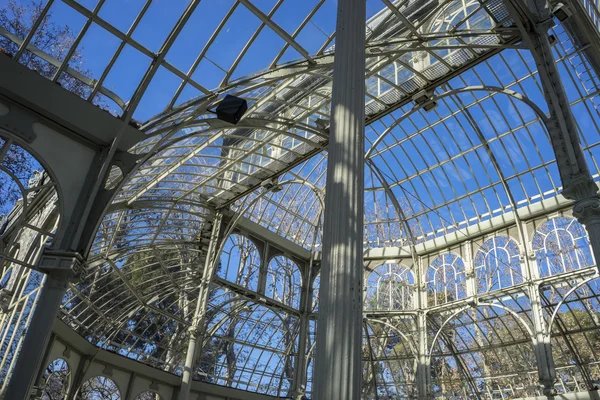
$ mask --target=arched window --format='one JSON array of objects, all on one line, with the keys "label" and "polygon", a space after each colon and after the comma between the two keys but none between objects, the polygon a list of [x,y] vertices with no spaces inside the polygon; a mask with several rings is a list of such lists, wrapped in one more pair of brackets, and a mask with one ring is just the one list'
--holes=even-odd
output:
[{"label": "arched window", "polygon": [[511,238],[504,236],[498,236],[485,241],[481,247],[477,250],[474,261],[478,293],[484,293],[512,286],[523,282],[522,274],[520,264],[519,249],[517,244]]},{"label": "arched window", "polygon": [[390,263],[379,266],[371,272],[367,280],[367,284],[364,308],[367,310],[406,310],[414,308],[413,299],[415,280],[412,272],[408,267],[398,264]]},{"label": "arched window", "polygon": [[284,304],[298,309],[300,305],[300,296],[302,283],[300,271],[297,265],[293,261],[286,257],[282,256],[276,256],[271,259],[268,266],[266,288],[266,295]]},{"label": "arched window", "polygon": [[255,291],[258,289],[258,280],[261,261],[259,252],[254,243],[246,237],[238,234],[231,234],[227,240],[224,246],[217,269],[217,276],[239,285]]},{"label": "arched window", "polygon": [[69,388],[71,377],[71,372],[66,360],[59,358],[51,362],[44,371],[42,378],[42,400],[63,400],[66,396]]},{"label": "arched window", "polygon": [[162,398],[158,393],[151,391],[146,391],[141,393],[136,396],[135,400],[162,400]]},{"label": "arched window", "polygon": [[109,378],[102,376],[97,376],[92,378],[91,378],[84,382],[78,392],[76,399],[81,400],[121,400],[121,395],[115,382]]},{"label": "arched window", "polygon": [[445,303],[461,299],[466,297],[466,284],[464,262],[460,256],[449,253],[438,256],[429,267],[427,275],[427,288],[429,305],[431,306]]},{"label": "arched window", "polygon": [[541,277],[545,277],[583,268],[593,266],[594,262],[592,255],[588,238],[584,227],[573,218],[559,217],[545,222],[539,226],[532,239],[532,247],[535,253],[539,272]]}]

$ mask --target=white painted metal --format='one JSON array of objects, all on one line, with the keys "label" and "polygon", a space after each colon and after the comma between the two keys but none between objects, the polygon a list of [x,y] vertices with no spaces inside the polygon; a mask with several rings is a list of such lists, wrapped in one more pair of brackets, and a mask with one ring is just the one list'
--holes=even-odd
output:
[{"label": "white painted metal", "polygon": [[[547,2],[529,0],[529,12],[522,14],[524,2],[512,2],[518,10],[510,16],[503,1],[382,1],[383,10],[369,19],[365,46],[353,44],[353,59],[344,58],[348,36],[361,34],[365,20],[340,17],[340,24],[351,28],[327,33],[313,55],[304,44],[328,2],[314,2],[292,30],[280,21],[278,10],[297,0],[278,0],[270,11],[250,0],[233,0],[187,72],[172,64],[168,54],[204,2],[190,1],[157,52],[138,41],[135,31],[157,2],[144,1],[127,32],[113,25],[102,15],[103,1],[92,10],[74,0],[48,1],[42,17],[58,2],[86,21],[61,60],[31,45],[43,19],[39,18],[23,39],[0,27],[0,34],[17,45],[16,60],[31,52],[57,68],[49,82],[4,56],[0,57],[0,126],[47,163],[63,196],[60,217],[66,221],[75,210],[82,219],[58,230],[20,221],[9,229],[24,227],[57,240],[82,235],[91,241],[98,221],[86,223],[86,206],[93,221],[104,217],[81,281],[69,286],[68,295],[76,302],[64,305],[61,316],[97,344],[142,362],[126,361],[129,370],[163,378],[177,388],[181,381],[141,363],[173,372],[183,367],[182,399],[193,383],[195,350],[213,339],[270,354],[269,364],[278,374],[240,359],[219,364],[251,375],[237,381],[209,371],[206,378],[281,396],[311,394],[304,361],[315,359],[306,341],[316,316],[307,302],[308,282],[303,282],[301,310],[266,296],[268,253],[325,263],[321,282],[320,341],[337,338],[331,347],[320,346],[317,369],[312,375],[322,399],[357,398],[356,380],[363,363],[405,372],[408,379],[371,374],[368,381],[388,396],[431,398],[450,386],[433,375],[432,369],[455,364],[461,393],[454,396],[503,397],[507,392],[540,393],[535,387],[519,387],[522,377],[534,374],[547,394],[591,388],[594,364],[578,355],[574,343],[582,344],[599,325],[593,304],[599,297],[581,231],[574,251],[561,246],[562,273],[544,277],[536,259],[553,248],[530,243],[540,239],[538,228],[546,218],[577,216],[586,225],[597,260],[600,247],[600,203],[596,195],[598,167],[582,159],[595,161],[596,141],[578,143],[578,129],[569,108],[588,118],[584,139],[600,129],[592,102],[599,90],[584,59],[597,57],[597,8],[590,1],[568,0],[576,15],[563,25],[575,38],[572,44],[559,27],[550,28]],[[222,277],[199,281],[179,272],[195,264],[184,256],[199,253],[197,230],[219,210],[228,215],[228,208],[246,215],[237,219],[237,233],[263,246],[258,290],[241,286]],[[415,272],[417,309],[368,310],[365,323],[358,318],[363,300],[348,301],[350,289],[361,287],[363,250],[369,262],[365,275],[385,262],[401,263]],[[507,264],[519,255],[522,280],[481,293],[473,258],[484,241],[506,235],[519,244]],[[88,177],[106,202],[113,193],[103,193],[98,176],[86,175],[96,152],[111,145],[126,178],[117,187],[118,200],[107,210],[89,202],[76,210],[78,194]],[[72,57],[92,25],[101,27],[120,44],[98,80],[72,69]],[[335,152],[345,148],[360,149],[356,127],[346,130],[338,111],[343,103],[369,125],[368,150],[366,231],[372,234],[361,243],[360,184],[351,180],[362,176],[360,152]],[[260,306],[280,328],[285,345],[257,344],[237,335],[223,339],[217,331],[231,320],[249,323]],[[181,80],[174,95],[163,98],[166,111],[143,124],[143,133],[128,124],[160,70]],[[105,86],[127,47],[152,60],[134,86],[132,100],[124,101]],[[514,355],[527,346],[535,346],[536,365],[529,370],[512,369],[510,379],[468,364],[469,357],[497,355],[509,347]],[[240,11],[258,22],[230,67],[222,66],[211,59]],[[266,29],[270,29],[282,42],[267,70],[232,82]],[[237,129],[207,116],[207,111],[224,92],[240,95],[253,102],[247,117]],[[79,79],[89,90],[88,102],[100,93],[115,101],[122,114],[119,121],[52,84],[63,73]],[[452,281],[426,277],[435,258],[446,253],[459,254],[449,266],[465,269],[454,276],[465,278],[465,298],[448,297],[435,283],[446,284],[448,293],[462,293]],[[197,313],[180,299],[193,297],[201,285],[204,295],[197,300],[202,311],[209,305],[227,314],[199,339]],[[328,184],[325,234],[321,234],[322,192],[327,162],[332,175],[353,155],[338,184],[356,186],[348,192]],[[15,238],[0,244],[3,273],[33,266],[32,258],[14,254]],[[209,91],[197,70],[208,63],[224,73],[220,87]],[[430,113],[411,105],[412,94],[429,90],[439,104]],[[261,193],[253,208],[242,208],[267,180],[275,181],[288,179],[280,193]],[[472,324],[472,342],[435,327],[449,315],[456,315],[444,328]],[[20,320],[18,303],[27,297],[16,291],[8,302],[9,313],[0,316],[0,325]],[[560,155],[535,164],[529,160],[543,151],[548,131]],[[169,340],[145,339],[145,322],[157,317],[156,330],[171,333]],[[31,327],[44,332],[30,349],[43,349],[50,319],[34,317]],[[43,291],[41,311],[54,313],[63,297]],[[209,282],[232,297],[225,302],[204,299]],[[528,90],[539,80],[545,90],[551,113]],[[119,384],[128,397],[144,378],[133,374]],[[575,324],[562,331],[570,304],[582,311]],[[278,65],[287,49],[294,49],[303,59],[288,65]],[[337,230],[350,235],[354,240],[330,251]],[[200,98],[179,107],[183,88],[197,90]],[[187,353],[178,348],[180,335],[193,327]],[[276,369],[292,355],[296,359],[293,374]],[[327,269],[354,282],[354,287],[328,278]],[[362,325],[371,330],[378,323],[382,331],[367,331],[368,347],[362,347]],[[553,51],[546,38],[548,30],[559,37]],[[546,292],[569,294],[550,304]],[[366,2],[340,1],[343,12],[359,13],[346,5]],[[532,50],[538,67],[526,61],[526,47]],[[551,173],[557,163],[566,190]],[[366,95],[350,85],[367,80]],[[563,191],[576,203],[574,213],[566,211],[574,204],[557,195]],[[89,286],[106,292],[100,299],[89,294]],[[572,98],[567,98],[560,81],[569,82]],[[237,399],[233,389],[212,393]],[[244,331],[260,336],[260,322]],[[338,325],[353,335],[339,340]],[[86,370],[73,370],[79,386]],[[111,353],[101,350],[97,360],[108,361]],[[572,355],[555,357],[566,345]],[[109,284],[99,278],[104,270],[109,271]],[[323,322],[329,318],[337,322],[334,330]],[[352,70],[363,60],[367,71]],[[112,142],[117,132],[125,132],[120,142]],[[340,74],[352,76],[339,86]],[[574,360],[575,366],[553,361]],[[325,155],[331,133],[329,161]],[[311,280],[313,270],[301,272]],[[501,307],[520,313],[518,318]],[[93,371],[103,371],[95,361]],[[351,139],[340,141],[340,132]],[[280,333],[269,333],[274,342]],[[501,325],[510,322],[508,333]]]},{"label": "white painted metal", "polygon": [[323,255],[321,267],[321,285],[316,346],[315,399],[344,400],[359,400],[361,396],[362,368],[361,357],[362,329],[363,246],[364,182],[364,84],[365,62],[363,51],[365,40],[365,30],[363,22],[366,18],[366,4],[364,0],[340,0],[338,4],[336,50],[333,77],[332,110],[324,216],[323,237]]}]

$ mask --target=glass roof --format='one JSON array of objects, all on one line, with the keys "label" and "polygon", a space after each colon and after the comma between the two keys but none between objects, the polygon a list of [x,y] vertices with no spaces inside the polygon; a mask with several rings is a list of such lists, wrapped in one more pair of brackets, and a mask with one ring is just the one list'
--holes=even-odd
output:
[{"label": "glass roof", "polygon": [[[335,40],[335,0],[223,0],[193,1],[45,0],[34,6],[26,1],[0,0],[0,49],[14,59],[144,132],[147,137],[128,151],[141,158],[133,172],[123,178],[115,167],[108,186],[119,189],[96,234],[81,282],[71,286],[62,308],[62,318],[92,343],[170,372],[181,373],[188,335],[205,254],[197,239],[209,237],[215,210],[236,213],[315,254],[320,251]],[[527,215],[563,190],[546,128],[548,113],[535,63],[502,0],[367,0],[365,183],[365,249],[408,248],[406,263],[419,247],[433,242],[438,251],[447,237],[474,238],[484,224],[501,229],[517,215]],[[208,381],[276,396],[288,396],[292,379],[287,356],[300,350],[300,288],[310,281],[318,294],[318,279],[309,260],[299,266],[292,258],[267,260],[272,287],[258,280],[260,246],[238,232],[229,231],[211,294],[206,329],[210,330],[198,374]],[[501,371],[521,376],[513,396],[532,396],[535,364],[528,339],[532,318],[523,278],[513,267],[521,249],[507,240],[493,244],[509,254],[511,283],[481,279],[482,292],[516,287],[499,297],[489,296],[480,308],[448,311],[447,304],[464,297],[459,287],[438,294],[434,276],[427,282],[432,310],[427,335],[436,373],[432,384],[437,392],[465,390],[458,376],[468,376],[473,389],[508,379]],[[415,286],[414,262],[374,270],[365,284],[374,294],[365,310],[372,313],[364,326],[366,395],[410,397],[414,392],[415,314],[398,312],[395,329],[375,311],[413,311],[415,298],[403,290]],[[585,154],[595,181],[600,177],[597,157],[600,141],[598,106],[599,80],[582,51],[558,22],[549,32],[554,37],[553,54],[565,86]],[[580,336],[597,327],[598,281],[591,280],[566,295],[570,302],[558,304],[551,296],[574,282],[545,285],[544,312],[577,303],[587,315]],[[227,93],[248,100],[249,110],[235,127],[216,118],[212,111]],[[378,302],[378,282],[395,273],[404,284],[398,299]],[[310,319],[306,342],[310,361],[313,353],[317,294],[308,299]],[[442,271],[449,265],[465,274],[462,258],[448,254],[424,267]],[[414,96],[423,92],[435,98],[436,106],[431,111],[415,104]],[[62,40],[60,49],[43,41],[44,29]],[[253,302],[252,292],[259,291],[277,306]],[[495,359],[494,371],[477,368],[482,358]],[[233,370],[226,358],[237,352],[245,354]],[[567,344],[561,344],[562,367],[568,368]],[[294,282],[294,291],[282,284],[278,271]],[[589,268],[591,255],[569,270]],[[280,190],[263,190],[266,181],[274,181]],[[474,261],[484,271],[486,255]],[[312,374],[309,360],[308,393]],[[17,18],[22,24],[4,23]]]},{"label": "glass roof", "polygon": [[[278,178],[286,187],[281,195],[267,196],[247,212],[252,219],[309,248],[320,243],[314,239],[323,193],[328,121],[334,40],[332,34],[311,56],[286,64],[270,63],[270,69],[234,81],[222,80],[219,88],[182,106],[171,108],[142,125],[150,137],[131,151],[138,153],[153,152],[123,186],[114,203],[130,206],[135,203],[162,201],[179,203],[206,203],[218,208],[232,206],[235,210],[266,178]],[[451,224],[464,223],[475,216],[474,211],[466,211],[459,215],[448,215],[450,222],[427,217],[427,210],[441,205],[445,214],[461,205],[440,196],[440,188],[449,183],[446,171],[431,171],[431,177],[417,177],[428,164],[450,164],[443,168],[457,169],[453,165],[467,160],[453,161],[460,151],[456,142],[453,149],[429,149],[439,130],[462,121],[464,115],[456,114],[457,101],[477,102],[468,92],[459,100],[444,99],[434,113],[412,112],[412,95],[422,90],[433,90],[443,84],[450,85],[453,76],[507,48],[516,48],[517,34],[501,2],[469,3],[447,2],[408,3],[399,9],[384,7],[367,24],[369,43],[367,50],[368,66],[366,108],[370,123],[367,135],[367,148],[375,146],[369,153],[369,166],[375,170],[369,177],[368,231],[385,229],[389,238],[377,237],[384,244],[400,243],[408,237],[405,228],[389,228],[390,224],[414,216],[409,222],[416,231],[409,236],[424,237]],[[208,111],[223,94],[234,94],[249,100],[250,110],[244,119],[234,130],[215,119]],[[398,197],[399,204],[410,202],[405,198],[424,185],[438,186],[423,205],[401,211],[383,206],[390,196]],[[470,127],[462,122],[458,129],[469,130],[471,137],[462,139],[462,148],[477,151],[482,146]],[[423,153],[397,172],[394,164],[415,146]],[[295,49],[299,47],[293,39],[295,32],[283,33],[270,21],[265,28],[273,27],[285,40],[284,48]],[[260,29],[237,59],[253,58],[250,51],[263,34]],[[318,25],[316,19],[327,3],[319,3],[310,13],[306,26]],[[498,182],[497,173],[489,177],[487,183],[471,183],[479,191]],[[243,6],[261,18],[266,18],[260,10],[244,2]],[[426,132],[427,120],[442,120],[440,127],[432,126]],[[489,214],[506,205],[499,202],[483,212]],[[207,54],[218,43],[209,41]],[[533,75],[523,62],[523,73]],[[225,75],[234,75],[235,63]],[[455,194],[458,199],[474,190]],[[230,23],[235,11],[223,24]]]},{"label": "glass roof", "polygon": [[[268,178],[278,178],[287,186],[280,195],[268,195],[246,212],[251,219],[308,248],[319,246],[318,229],[323,193],[333,55],[335,43],[334,1],[262,1],[144,2],[130,2],[117,10],[118,1],[77,1],[67,0],[22,7],[23,18],[32,13],[48,24],[64,25],[69,38],[61,52],[43,46],[35,29],[0,28],[8,53],[25,65],[49,64],[48,77],[121,118],[136,120],[149,137],[130,151],[145,155],[139,168],[125,180],[115,200],[114,208],[147,207],[146,201],[162,207],[236,207]],[[557,191],[548,149],[529,165],[496,165],[508,150],[514,160],[545,132],[537,114],[513,98],[490,90],[451,92],[469,86],[495,86],[528,93],[537,102],[542,99],[529,56],[518,50],[519,35],[502,1],[368,1],[366,103],[368,125],[366,143],[368,150],[366,247],[413,243],[498,215]],[[209,110],[227,93],[248,99],[249,112],[235,129],[213,117]],[[423,89],[442,96],[435,110],[413,109],[412,96]],[[537,181],[523,192],[523,180]],[[507,66],[497,70],[488,67],[492,63]],[[560,46],[570,46],[566,37]]]}]

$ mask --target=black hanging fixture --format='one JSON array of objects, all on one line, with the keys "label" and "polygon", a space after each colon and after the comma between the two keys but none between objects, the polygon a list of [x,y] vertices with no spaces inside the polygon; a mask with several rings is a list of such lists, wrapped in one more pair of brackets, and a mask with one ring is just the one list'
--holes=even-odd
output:
[{"label": "black hanging fixture", "polygon": [[241,119],[247,110],[248,109],[248,105],[246,100],[235,96],[230,95],[226,95],[224,99],[219,103],[215,111],[217,118],[223,121],[236,125]]}]

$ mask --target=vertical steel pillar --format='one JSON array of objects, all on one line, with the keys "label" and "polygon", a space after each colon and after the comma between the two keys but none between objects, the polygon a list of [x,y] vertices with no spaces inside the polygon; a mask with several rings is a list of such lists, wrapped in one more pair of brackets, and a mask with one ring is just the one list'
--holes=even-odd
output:
[{"label": "vertical steel pillar", "polygon": [[[551,143],[556,156],[557,163],[563,186],[563,194],[567,199],[580,200],[596,197],[597,188],[588,170],[579,140],[575,121],[571,112],[569,103],[555,63],[548,35],[548,31],[553,23],[549,5],[545,0],[528,0],[524,2],[517,0],[511,0],[506,3],[513,18],[519,27],[524,43],[528,45],[536,64],[546,100],[550,111],[551,119],[549,126]],[[538,284],[530,280],[529,291],[534,329],[533,343],[537,361],[539,381],[543,388],[543,393],[551,399],[556,392],[555,386],[556,374],[550,340],[546,332],[540,293]],[[538,277],[538,271],[528,265],[528,276],[534,280]]]},{"label": "vertical steel pillar", "polygon": [[546,332],[539,289],[539,285],[532,282],[529,286],[529,294],[532,312],[532,318],[534,325],[534,344],[537,363],[539,380],[543,388],[543,394],[549,397],[556,395],[555,383],[557,377],[552,353],[552,349],[549,332]]},{"label": "vertical steel pillar", "polygon": [[[574,117],[554,59],[548,35],[548,31],[552,23],[552,16],[549,3],[545,0],[529,0],[525,9],[519,10],[518,3],[512,2],[511,11],[521,30],[524,40],[528,45],[535,60],[551,115],[551,128],[550,135],[563,185],[563,197],[575,201],[573,214],[587,229],[595,260],[600,260],[600,199],[598,195],[598,188],[591,175],[581,147]],[[557,393],[554,387],[556,376],[549,329],[546,329],[543,316],[539,285],[531,283],[530,288],[530,297],[536,337],[535,346],[540,381],[544,388],[544,394],[551,398]],[[538,276],[537,268],[529,268],[534,278]]]},{"label": "vertical steel pillar", "polygon": [[362,367],[361,363],[362,333],[363,236],[364,200],[364,140],[365,118],[365,42],[366,0],[339,0],[338,4],[330,134],[326,194],[324,213],[323,250],[320,297],[317,329],[314,391],[316,400],[359,400],[361,395]]},{"label": "vertical steel pillar", "polygon": [[476,278],[476,273],[474,264],[473,247],[470,240],[465,242],[464,247],[464,256],[463,258],[465,266],[466,288],[466,294],[467,298],[475,300],[478,294],[478,282]]},{"label": "vertical steel pillar", "polygon": [[[96,228],[103,216],[103,212],[112,199],[113,193],[103,189],[112,161],[116,160],[119,142],[126,131],[124,122],[123,127],[113,140],[110,147],[95,151],[94,159],[86,167],[86,184],[74,186],[73,190],[63,192],[62,201],[71,205],[69,216],[62,221],[54,239],[51,250],[45,250],[38,268],[47,274],[34,310],[31,322],[24,336],[20,353],[16,360],[14,370],[4,395],[6,399],[28,399],[42,366],[42,355],[47,347],[54,323],[69,281],[75,271],[67,271],[62,267],[71,264],[75,267],[85,255],[94,236]],[[131,171],[135,165],[136,158],[131,157],[123,160],[125,162],[123,171],[125,174]],[[59,181],[56,183],[64,189],[75,183],[65,177],[63,182]],[[57,265],[49,265],[55,261]],[[119,152],[119,158],[124,153]],[[52,257],[58,258],[52,261]]]},{"label": "vertical steel pillar", "polygon": [[196,306],[189,332],[189,341],[181,384],[178,396],[178,400],[186,400],[189,398],[194,372],[194,366],[199,348],[198,343],[201,343],[204,335],[202,329],[207,307],[209,291],[212,280],[218,264],[217,259],[218,255],[220,233],[222,221],[222,216],[221,212],[217,212],[214,218],[209,245],[206,258]]},{"label": "vertical steel pillar", "polygon": [[82,258],[76,253],[67,253],[53,252],[46,250],[42,255],[38,264],[40,270],[47,272],[36,306],[35,313],[25,335],[24,343],[20,350],[14,370],[5,394],[5,399],[28,399],[36,379],[52,333],[52,328],[68,283],[69,279],[81,270]]},{"label": "vertical steel pillar", "polygon": [[72,373],[70,385],[69,386],[67,395],[65,400],[74,400],[77,392],[80,386],[82,385],[85,371],[87,367],[86,363],[87,364],[91,362],[90,356],[86,355],[82,355],[77,366],[76,370]]},{"label": "vertical steel pillar", "polygon": [[529,241],[529,237],[526,224],[517,221],[520,237],[522,242],[521,251],[521,268],[523,272],[524,280],[528,282],[528,295],[531,307],[534,333],[533,342],[536,357],[538,372],[538,379],[543,389],[543,393],[547,396],[553,396],[556,392],[555,385],[557,377],[552,351],[550,333],[550,329],[546,325],[544,318],[543,309],[541,302],[540,287],[536,282],[540,277],[535,258],[535,256],[530,257],[532,250],[528,247]]},{"label": "vertical steel pillar", "polygon": [[523,40],[528,46],[534,58],[550,113],[549,132],[563,186],[563,197],[574,201],[574,215],[587,229],[595,259],[600,261],[600,198],[598,194],[598,188],[591,175],[579,140],[576,122],[571,110],[567,95],[554,59],[548,35],[548,31],[553,23],[551,8],[547,0],[508,0],[507,5],[522,34]]},{"label": "vertical steel pillar", "polygon": [[300,300],[300,321],[298,339],[298,352],[294,366],[294,383],[291,389],[293,399],[301,399],[305,394],[306,390],[307,368],[307,346],[309,330],[309,315],[312,310],[312,299],[313,287],[312,283],[313,277],[313,253],[310,261],[306,266]]},{"label": "vertical steel pillar", "polygon": [[417,388],[418,398],[423,400],[428,399],[430,368],[430,364],[428,354],[427,331],[426,317],[427,317],[425,310],[419,310],[417,323],[418,331],[418,349],[417,372],[416,374],[417,378]]},{"label": "vertical steel pillar", "polygon": [[418,342],[417,379],[417,390],[418,398],[422,400],[429,399],[430,360],[428,356],[427,323],[427,293],[425,283],[426,270],[423,264],[423,260],[419,257],[416,264],[417,272],[417,303],[418,314],[417,318]]},{"label": "vertical steel pillar", "polygon": [[257,288],[257,292],[261,294],[266,294],[267,277],[269,265],[270,256],[270,247],[269,243],[265,241],[261,253],[259,271],[258,281]]},{"label": "vertical steel pillar", "polygon": [[132,390],[133,392],[133,386],[135,382],[136,374],[132,371],[131,370],[130,375],[130,376],[125,394],[123,400],[133,400],[133,395]]}]

